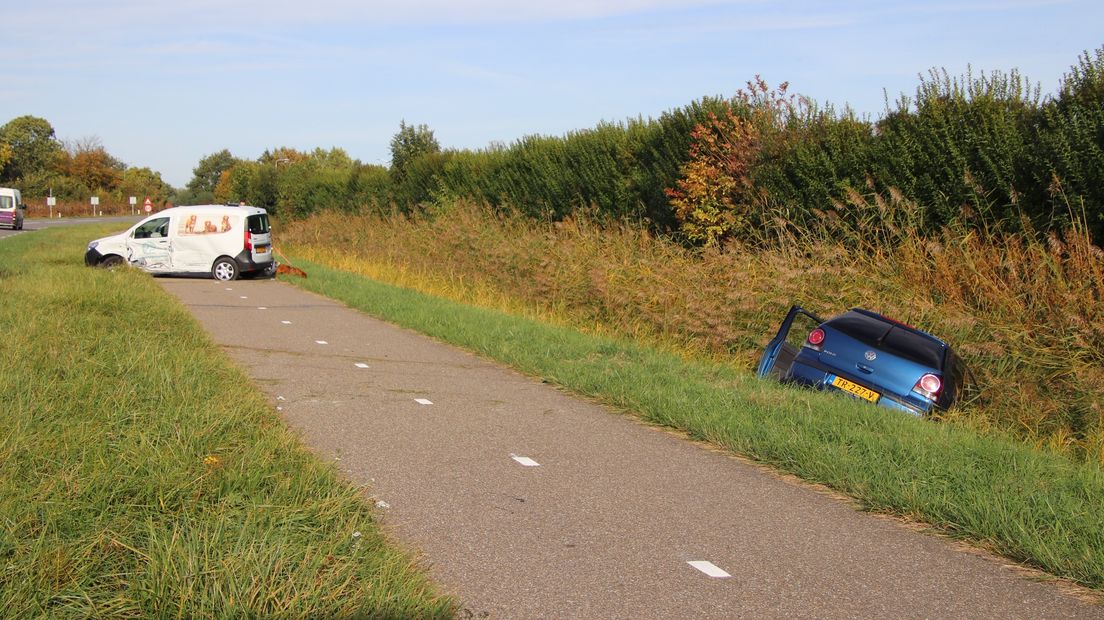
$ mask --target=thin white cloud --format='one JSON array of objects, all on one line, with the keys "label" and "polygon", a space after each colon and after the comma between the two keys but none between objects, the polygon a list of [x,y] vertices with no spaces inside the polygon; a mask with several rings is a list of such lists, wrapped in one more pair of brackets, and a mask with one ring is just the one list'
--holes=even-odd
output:
[{"label": "thin white cloud", "polygon": [[[5,20],[9,26],[50,26],[60,31],[82,30],[94,37],[99,29],[149,28],[133,32],[135,36],[155,37],[175,29],[202,26],[220,29],[240,29],[248,34],[250,25],[295,27],[306,24],[395,24],[410,25],[536,22],[555,20],[585,20],[663,11],[679,11],[704,7],[733,6],[760,3],[753,0],[533,0],[522,2],[514,0],[372,0],[316,0],[309,2],[298,0],[192,0],[188,2],[157,0],[105,0],[92,4],[71,0],[40,0],[23,8],[5,9]],[[171,28],[167,32],[153,29],[159,25]]]},{"label": "thin white cloud", "polygon": [[504,72],[486,67],[477,65],[457,62],[442,63],[441,68],[450,73],[456,76],[475,79],[496,82],[520,84],[526,81],[522,76]]}]

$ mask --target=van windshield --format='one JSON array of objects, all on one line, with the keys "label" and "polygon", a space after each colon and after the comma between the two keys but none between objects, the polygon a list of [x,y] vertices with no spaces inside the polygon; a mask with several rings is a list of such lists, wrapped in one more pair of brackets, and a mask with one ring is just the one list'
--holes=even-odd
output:
[{"label": "van windshield", "polygon": [[264,234],[268,233],[270,229],[267,214],[248,215],[247,222],[248,231],[252,234]]},{"label": "van windshield", "polygon": [[14,209],[14,198],[11,196],[0,196],[0,209],[9,210]]}]

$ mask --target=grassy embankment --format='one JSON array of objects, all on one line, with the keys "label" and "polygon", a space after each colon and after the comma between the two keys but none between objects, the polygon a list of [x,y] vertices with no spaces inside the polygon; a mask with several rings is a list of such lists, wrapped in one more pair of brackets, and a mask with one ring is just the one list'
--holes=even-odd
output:
[{"label": "grassy embankment", "polygon": [[838,226],[839,219],[826,216],[817,237],[795,238],[789,225],[760,232],[774,239],[757,247],[732,245],[723,252],[691,250],[628,225],[602,224],[580,219],[551,224],[459,205],[432,217],[390,218],[325,214],[278,229],[278,239],[307,258],[453,299],[559,321],[591,332],[627,335],[699,358],[725,361],[750,371],[792,302],[827,317],[853,306],[868,307],[932,332],[953,344],[979,378],[980,397],[944,418],[987,434],[1011,436],[1040,449],[1057,451],[1104,466],[1104,254],[1076,229],[1040,241],[1028,235],[998,237],[965,230],[925,238],[887,221],[890,216],[906,218],[913,204],[866,200],[857,194],[846,207],[867,227]]},{"label": "grassy embankment", "polygon": [[[290,281],[380,317],[474,351],[656,423],[664,425],[849,494],[868,509],[920,519],[953,536],[973,541],[1007,556],[1094,588],[1104,588],[1104,522],[1098,510],[1104,503],[1104,472],[1094,463],[1078,463],[1064,454],[1041,451],[999,436],[984,436],[960,425],[938,424],[873,408],[850,400],[764,383],[732,365],[602,334],[588,334],[564,324],[563,307],[545,310],[550,322],[468,305],[375,281],[356,273],[375,270],[397,279],[419,277],[402,269],[400,261],[375,263],[351,250],[365,247],[322,235],[320,231],[352,230],[348,217],[342,217],[342,227],[323,224],[311,234],[299,229],[300,242],[317,233],[316,245],[298,245],[296,255],[322,257],[345,271],[302,260],[310,278]],[[453,280],[424,278],[488,304],[522,313],[528,306],[516,296],[504,296],[484,281],[464,282],[458,273]],[[383,226],[376,234],[402,238],[365,252],[395,251],[402,240],[411,242],[410,252],[429,251],[413,237]],[[455,239],[435,237],[434,243],[456,250]],[[549,271],[563,266],[546,255]],[[493,258],[508,264],[508,251]],[[520,246],[530,240],[507,237]],[[657,296],[672,294],[672,290],[655,290]],[[459,264],[469,257],[455,256]]]},{"label": "grassy embankment", "polygon": [[305,451],[246,377],[221,354],[187,312],[146,275],[126,270],[114,273],[82,267],[84,242],[110,231],[102,226],[41,231],[0,241],[0,365],[4,378],[0,425],[0,617],[349,617],[450,617],[453,601],[435,594],[423,571],[407,556],[389,547],[374,522],[371,509],[358,490],[340,481],[333,470]]}]

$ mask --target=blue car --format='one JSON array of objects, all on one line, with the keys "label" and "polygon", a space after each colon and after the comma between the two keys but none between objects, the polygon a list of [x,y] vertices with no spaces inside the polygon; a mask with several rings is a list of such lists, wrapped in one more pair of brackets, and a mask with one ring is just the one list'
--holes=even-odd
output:
[{"label": "blue car", "polygon": [[930,413],[934,408],[945,409],[951,406],[960,395],[967,379],[967,370],[961,359],[945,342],[925,332],[868,310],[855,308],[825,321],[798,306],[792,306],[777,334],[766,347],[759,363],[758,375],[823,390],[835,390],[886,407],[920,416]]}]

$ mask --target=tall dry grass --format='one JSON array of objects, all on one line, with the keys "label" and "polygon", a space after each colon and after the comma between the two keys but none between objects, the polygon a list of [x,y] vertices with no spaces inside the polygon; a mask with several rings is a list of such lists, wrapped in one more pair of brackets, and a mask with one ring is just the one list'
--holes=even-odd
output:
[{"label": "tall dry grass", "polygon": [[986,432],[1012,434],[1043,449],[1059,450],[1104,463],[1104,352],[1104,312],[1099,305],[1104,287],[1104,256],[1080,226],[1040,239],[1031,234],[1004,235],[947,230],[937,239],[907,233],[906,219],[920,212],[896,195],[866,197],[853,192],[848,201],[823,214],[818,231],[796,231],[782,215],[761,232],[760,242],[698,252],[631,226],[579,218],[549,224],[460,202],[431,216],[385,218],[323,213],[277,232],[282,243],[295,255],[458,300],[529,314],[599,332],[620,334],[659,344],[691,356],[725,357],[750,370],[790,304],[797,303],[824,316],[855,306],[870,308],[930,331],[953,344],[969,363],[981,389],[974,399],[944,417]]}]

